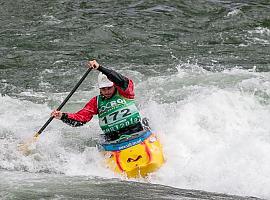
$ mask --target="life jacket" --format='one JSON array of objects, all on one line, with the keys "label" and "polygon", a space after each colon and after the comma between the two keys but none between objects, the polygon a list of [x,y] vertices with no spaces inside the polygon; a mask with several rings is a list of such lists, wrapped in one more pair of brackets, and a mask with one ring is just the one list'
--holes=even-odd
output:
[{"label": "life jacket", "polygon": [[106,99],[100,95],[98,96],[97,101],[99,124],[102,130],[105,134],[105,135],[108,134],[119,131],[119,130],[128,128],[129,127],[139,123],[141,119],[139,112],[135,104],[135,103],[134,99],[128,99],[120,95],[118,91],[117,90],[113,97]]}]

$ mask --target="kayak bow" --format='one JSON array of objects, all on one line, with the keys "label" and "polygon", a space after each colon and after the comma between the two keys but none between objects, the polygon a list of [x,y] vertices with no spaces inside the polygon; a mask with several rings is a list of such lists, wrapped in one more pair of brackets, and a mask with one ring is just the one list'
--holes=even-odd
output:
[{"label": "kayak bow", "polygon": [[149,130],[145,131],[142,131],[131,135],[127,135],[126,138],[111,142],[101,144],[105,158],[106,165],[115,172],[118,173],[123,174],[130,178],[144,177],[160,168],[164,162],[164,158],[161,144],[155,134]]}]

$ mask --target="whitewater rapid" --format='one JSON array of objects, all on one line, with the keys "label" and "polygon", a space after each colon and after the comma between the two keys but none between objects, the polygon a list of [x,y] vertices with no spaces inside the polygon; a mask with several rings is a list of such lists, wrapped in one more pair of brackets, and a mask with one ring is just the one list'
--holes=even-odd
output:
[{"label": "whitewater rapid", "polygon": [[[147,181],[181,188],[202,190],[232,194],[270,198],[270,167],[270,127],[269,120],[270,116],[269,95],[270,77],[269,73],[258,73],[251,71],[237,69],[219,72],[208,72],[197,66],[187,66],[178,65],[178,71],[175,75],[144,78],[143,81],[135,81],[139,108],[142,114],[150,119],[153,130],[157,132],[163,144],[166,162],[160,170],[150,175]],[[114,174],[104,166],[102,157],[95,146],[95,142],[100,132],[96,118],[84,127],[74,128],[67,126],[60,121],[54,120],[44,132],[33,147],[33,154],[27,157],[22,156],[16,149],[18,143],[32,137],[48,118],[50,113],[53,108],[46,103],[40,104],[14,97],[0,95],[0,168],[6,170],[26,171],[36,173],[59,173],[71,176],[98,176],[106,178],[123,178]],[[80,102],[81,98],[86,99],[93,91],[83,93],[83,97],[72,99]],[[71,105],[66,105],[65,110],[74,109]]]}]

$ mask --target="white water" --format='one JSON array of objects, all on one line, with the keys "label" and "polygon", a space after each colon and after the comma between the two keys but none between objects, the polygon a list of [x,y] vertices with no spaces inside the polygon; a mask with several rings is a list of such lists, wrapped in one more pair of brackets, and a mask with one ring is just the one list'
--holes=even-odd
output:
[{"label": "white water", "polygon": [[[162,141],[166,158],[166,163],[160,170],[149,177],[149,182],[190,189],[195,189],[233,194],[270,198],[270,167],[270,126],[269,122],[270,114],[270,107],[263,98],[253,95],[259,92],[269,96],[269,75],[239,70],[212,73],[201,70],[182,70],[180,65],[178,73],[173,76],[150,78],[137,84],[138,100],[142,113],[150,118],[152,127],[158,132]],[[18,141],[31,137],[43,124],[47,119],[51,109],[46,104],[40,105],[5,96],[0,98],[0,168],[7,170],[23,170],[35,172],[63,173],[67,175],[86,175],[99,176],[107,178],[118,177],[103,166],[102,158],[95,148],[84,144],[85,141],[91,140],[93,134],[95,139],[100,132],[96,118],[84,128],[72,128],[54,120],[46,130],[33,148],[35,153],[27,157],[22,156],[16,149]],[[147,90],[148,86],[156,89],[148,93],[140,94],[140,91]]]},{"label": "white water", "polygon": [[270,126],[268,120],[270,116],[270,109],[262,106],[252,97],[243,95],[238,92],[229,92],[220,90],[208,95],[200,95],[189,100],[186,104],[176,103],[173,107],[174,111],[173,118],[165,117],[167,112],[173,105],[163,105],[156,109],[161,115],[159,124],[167,124],[165,125],[159,125],[165,136],[163,136],[164,147],[167,157],[167,162],[157,176],[160,183],[171,185],[182,188],[197,188],[209,191],[215,191],[235,194],[260,196],[264,195],[269,197],[270,178],[269,175],[270,171],[269,167],[270,161],[270,138],[269,134]]}]

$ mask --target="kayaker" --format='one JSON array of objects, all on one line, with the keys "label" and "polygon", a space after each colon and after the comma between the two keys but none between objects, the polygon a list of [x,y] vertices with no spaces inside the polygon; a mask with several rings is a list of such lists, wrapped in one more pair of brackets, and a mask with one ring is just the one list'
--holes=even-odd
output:
[{"label": "kayaker", "polygon": [[[100,90],[100,94],[94,97],[79,111],[75,113],[63,113],[63,112],[54,110],[50,115],[54,117],[61,120],[65,123],[74,127],[81,126],[90,121],[94,115],[98,115],[99,119],[99,124],[104,134],[106,141],[112,141],[118,139],[121,135],[125,135],[141,131],[143,130],[143,126],[141,122],[141,117],[139,112],[135,104],[134,99],[134,85],[132,80],[120,74],[113,70],[104,67],[99,64],[96,60],[92,60],[87,63],[88,67],[96,70],[100,71],[98,78],[98,85]],[[143,120],[145,125],[147,125],[147,121]]]}]

